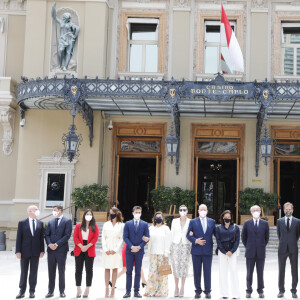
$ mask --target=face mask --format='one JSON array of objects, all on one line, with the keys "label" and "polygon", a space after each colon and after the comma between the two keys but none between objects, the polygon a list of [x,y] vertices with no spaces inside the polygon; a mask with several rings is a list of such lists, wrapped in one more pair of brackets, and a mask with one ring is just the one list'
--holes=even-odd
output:
[{"label": "face mask", "polygon": [[110,219],[113,220],[116,216],[116,214],[110,214]]},{"label": "face mask", "polygon": [[57,211],[53,211],[52,213],[54,217],[57,217],[58,216],[58,212]]},{"label": "face mask", "polygon": [[207,212],[202,210],[201,210],[200,213],[200,217],[204,218],[205,216],[206,218]]},{"label": "face mask", "polygon": [[254,218],[259,218],[260,216],[260,212],[256,211],[252,213],[252,214]]},{"label": "face mask", "polygon": [[40,214],[40,210],[36,210],[34,213],[37,218]]},{"label": "face mask", "polygon": [[286,217],[291,217],[292,216],[292,212],[288,211],[286,211],[285,214]]},{"label": "face mask", "polygon": [[180,216],[186,216],[187,214],[187,212],[185,211],[181,211],[179,212]]},{"label": "face mask", "polygon": [[134,219],[139,220],[141,216],[141,214],[140,213],[136,213],[135,215],[134,213]]},{"label": "face mask", "polygon": [[157,224],[161,224],[163,220],[160,218],[155,218],[155,221]]},{"label": "face mask", "polygon": [[227,219],[225,218],[223,219],[225,223],[230,223],[231,219]]},{"label": "face mask", "polygon": [[85,215],[85,220],[87,221],[91,221],[93,217],[91,216],[93,215]]}]

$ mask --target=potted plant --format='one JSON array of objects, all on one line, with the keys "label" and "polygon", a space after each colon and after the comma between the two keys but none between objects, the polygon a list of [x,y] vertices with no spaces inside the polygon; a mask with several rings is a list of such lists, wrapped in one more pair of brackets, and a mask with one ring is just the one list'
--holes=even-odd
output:
[{"label": "potted plant", "polygon": [[274,219],[273,212],[277,207],[278,195],[274,193],[265,193],[262,188],[247,188],[243,191],[240,191],[239,196],[240,201],[239,202],[239,212],[241,216],[241,225],[243,225],[246,220],[252,218],[250,214],[250,208],[254,205],[259,205],[262,209],[262,217],[267,220],[270,226],[274,226]]},{"label": "potted plant", "polygon": [[[103,222],[107,221],[107,211],[108,201],[107,197],[108,191],[108,185],[90,184],[92,185],[85,185],[79,188],[75,188],[75,189],[72,195],[73,202],[77,208],[85,209],[89,208],[93,209],[93,213],[95,218],[97,222]],[[82,209],[80,212],[79,220],[81,220],[84,212]]]}]

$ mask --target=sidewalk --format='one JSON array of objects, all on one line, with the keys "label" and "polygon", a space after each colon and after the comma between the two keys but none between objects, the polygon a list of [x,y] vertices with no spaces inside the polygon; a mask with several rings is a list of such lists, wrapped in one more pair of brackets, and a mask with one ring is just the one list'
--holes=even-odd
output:
[{"label": "sidewalk", "polygon": [[[0,252],[0,273],[1,293],[0,300],[13,300],[19,291],[18,287],[20,272],[20,267],[19,262],[15,256],[10,250],[5,252]],[[278,289],[277,284],[278,273],[277,264],[277,255],[271,255],[266,258],[265,273],[265,299],[273,300],[277,298]],[[94,264],[94,277],[89,299],[94,300],[104,299],[105,292],[104,275],[104,271],[101,267],[101,257],[99,249]],[[47,265],[47,256],[45,255],[40,261],[37,287],[36,290],[36,300],[45,299],[44,297],[47,293],[48,282]],[[66,288],[65,292],[67,296],[66,300],[76,299],[75,275],[75,268],[74,257],[68,256],[66,270]],[[219,294],[219,278],[217,257],[214,255],[212,270],[212,299],[220,299]],[[239,266],[241,299],[245,299],[246,273],[245,257],[239,256]],[[125,286],[126,274],[117,281],[115,295],[117,299],[121,299],[125,292]],[[193,277],[187,279],[185,287],[185,299],[193,299],[194,295]],[[292,299],[290,291],[291,283],[290,268],[289,261],[287,261],[286,278],[286,288],[285,299]],[[169,298],[173,300],[174,284],[172,274],[169,278]],[[254,271],[253,290],[252,299],[257,299],[256,286],[256,274]],[[146,254],[143,263],[144,269],[147,279],[148,271],[148,258]],[[53,299],[54,300],[60,299],[58,289],[58,275],[55,283],[57,283]],[[28,287],[24,299],[29,299]],[[85,274],[82,281],[85,285]],[[144,294],[144,289],[141,289],[140,293]],[[201,298],[204,299],[203,293]]]}]

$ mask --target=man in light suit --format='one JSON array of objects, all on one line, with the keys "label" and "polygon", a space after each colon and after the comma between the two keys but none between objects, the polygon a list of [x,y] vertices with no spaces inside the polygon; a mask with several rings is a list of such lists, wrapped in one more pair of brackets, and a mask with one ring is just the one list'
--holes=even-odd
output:
[{"label": "man in light suit", "polygon": [[47,245],[48,261],[48,273],[49,279],[48,292],[45,297],[49,298],[54,296],[56,269],[58,264],[59,278],[59,283],[60,297],[64,298],[66,296],[64,292],[65,290],[65,267],[67,256],[69,250],[68,241],[70,239],[72,231],[72,224],[71,220],[64,217],[63,214],[63,207],[59,205],[53,207],[53,215],[55,218],[51,220],[48,224],[45,236],[46,241]]},{"label": "man in light suit", "polygon": [[16,255],[19,260],[20,258],[21,272],[19,286],[20,290],[16,298],[17,299],[24,298],[27,284],[28,272],[29,265],[30,265],[29,284],[30,287],[29,292],[29,298],[35,298],[35,289],[37,281],[37,275],[38,271],[39,259],[44,256],[44,230],[43,223],[36,218],[40,212],[37,206],[32,205],[27,208],[28,218],[19,222],[18,226],[16,242]]},{"label": "man in light suit", "polygon": [[259,295],[259,298],[264,298],[264,281],[263,276],[265,260],[266,252],[266,246],[269,240],[269,226],[268,222],[260,218],[261,209],[257,204],[251,207],[250,211],[253,217],[245,222],[243,226],[242,233],[242,241],[246,249],[245,253],[247,270],[247,275],[246,279],[247,281],[246,298],[251,298],[253,277],[254,266],[256,265],[258,287],[257,285],[257,291]]},{"label": "man in light suit", "polygon": [[140,298],[142,297],[139,293],[140,282],[142,261],[144,254],[144,247],[146,243],[143,239],[144,236],[149,238],[149,234],[148,223],[140,220],[142,209],[140,206],[134,206],[132,212],[134,219],[125,223],[124,229],[123,238],[127,246],[126,249],[126,269],[127,267],[126,276],[126,292],[123,298],[127,298],[131,297],[132,280],[132,276],[133,266],[135,263],[134,295],[134,297]]},{"label": "man in light suit", "polygon": [[292,280],[292,288],[291,290],[293,298],[297,298],[298,271],[298,247],[297,243],[299,238],[300,230],[300,220],[292,216],[293,212],[293,204],[289,202],[286,202],[283,207],[285,215],[286,216],[277,220],[277,234],[279,239],[278,256],[279,276],[278,281],[279,291],[278,298],[283,298],[285,290],[284,284],[285,278],[285,270],[287,257],[289,257],[290,262],[291,266]]},{"label": "man in light suit", "polygon": [[207,299],[211,299],[211,271],[213,251],[213,243],[212,236],[215,235],[215,222],[213,219],[206,217],[207,213],[207,207],[204,203],[199,206],[199,218],[196,218],[190,221],[187,233],[187,238],[192,244],[191,252],[192,256],[194,276],[195,294],[195,299],[201,298],[202,289],[201,288],[201,274],[202,266],[203,264],[204,278],[204,285],[205,287],[204,292]]}]

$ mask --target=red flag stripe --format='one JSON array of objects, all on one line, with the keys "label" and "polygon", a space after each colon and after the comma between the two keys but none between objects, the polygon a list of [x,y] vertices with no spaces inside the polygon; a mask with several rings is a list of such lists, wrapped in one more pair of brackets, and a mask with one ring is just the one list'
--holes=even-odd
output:
[{"label": "red flag stripe", "polygon": [[230,43],[232,33],[232,29],[230,25],[229,21],[225,12],[223,5],[222,6],[221,23],[223,23],[224,24],[226,36],[227,42],[228,48]]}]

